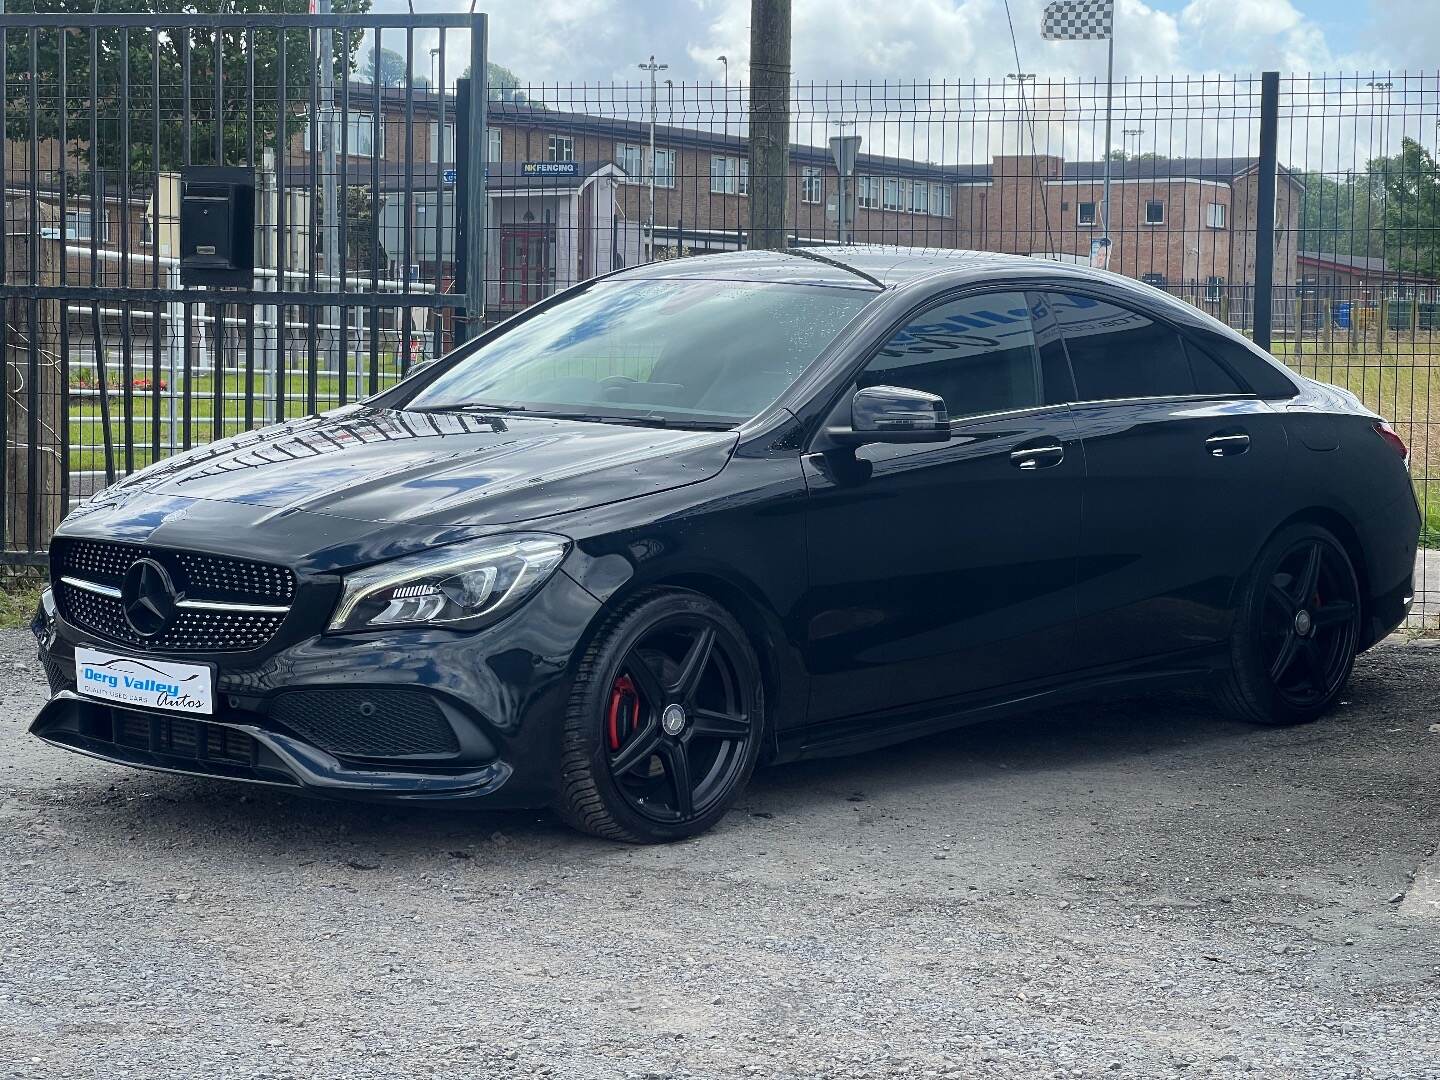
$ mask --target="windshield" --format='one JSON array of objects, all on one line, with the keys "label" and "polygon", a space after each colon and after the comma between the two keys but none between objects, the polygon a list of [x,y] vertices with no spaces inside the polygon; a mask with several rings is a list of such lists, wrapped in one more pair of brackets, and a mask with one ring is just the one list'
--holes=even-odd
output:
[{"label": "windshield", "polygon": [[712,280],[630,280],[599,281],[578,295],[541,312],[458,361],[406,404],[406,409],[431,410],[496,407],[541,414],[693,426],[730,426],[753,416],[778,397],[860,309],[875,297],[873,290]]}]

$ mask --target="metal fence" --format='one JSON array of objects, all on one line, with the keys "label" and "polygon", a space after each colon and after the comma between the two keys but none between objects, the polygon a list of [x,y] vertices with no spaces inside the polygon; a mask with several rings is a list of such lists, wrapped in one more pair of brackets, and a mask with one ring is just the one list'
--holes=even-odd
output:
[{"label": "metal fence", "polygon": [[[56,356],[61,469],[51,481],[28,464],[6,473],[6,499],[51,485],[67,502],[110,477],[198,441],[359,398],[456,340],[468,296],[471,324],[497,321],[583,279],[636,263],[747,247],[750,216],[749,88],[738,81],[698,84],[653,77],[631,84],[527,85],[491,69],[483,119],[457,90],[456,35],[481,29],[460,17],[333,18],[339,46],[333,92],[317,74],[315,20],[225,27],[245,39],[289,35],[283,57],[221,44],[225,82],[216,90],[213,32],[196,26],[177,81],[139,45],[167,31],[130,29],[149,76],[132,75],[121,98],[56,70],[44,26],[8,24],[4,78],[7,124],[7,355],[25,369],[35,305],[53,300],[22,287],[71,272],[73,291],[103,281],[98,298],[67,293],[42,354]],[[1432,422],[1433,373],[1440,348],[1440,75],[1135,78],[1115,84],[1112,146],[1105,152],[1105,83],[1017,75],[994,81],[797,83],[791,86],[786,228],[794,244],[856,243],[991,250],[1103,265],[1166,290],[1259,339],[1296,370],[1348,388],[1392,421],[1409,446],[1429,544],[1440,546],[1440,425]],[[203,298],[172,289],[166,257],[165,161],[212,161],[212,145],[273,171],[261,234],[276,288],[301,289],[292,302]],[[149,150],[127,182],[101,156],[119,99],[143,114]],[[330,190],[341,192],[345,275],[328,275],[320,205]],[[68,133],[76,166],[45,148],[58,84],[83,126]],[[1440,553],[1423,555],[1418,583],[1420,611],[1440,619]],[[9,444],[35,457],[36,412],[11,411]],[[17,235],[62,229],[43,275]],[[106,25],[86,23],[72,52],[106,51]],[[8,528],[4,547],[37,551],[47,530]],[[859,140],[853,170],[839,172],[831,139]],[[328,157],[310,117],[332,115],[337,154]],[[136,221],[116,238],[99,216],[123,205]],[[14,168],[19,157],[34,162],[31,184]]]},{"label": "metal fence", "polygon": [[[394,382],[414,363],[448,347],[465,304],[455,291],[455,267],[434,254],[453,249],[457,225],[449,173],[412,167],[431,129],[415,98],[430,93],[413,78],[356,83],[368,54],[413,66],[419,48],[433,48],[439,78],[447,82],[446,56],[484,60],[483,15],[0,15],[0,175],[4,175],[4,243],[0,247],[3,484],[0,488],[0,562],[34,561],[68,506],[127,473],[199,443],[353,401]],[[195,165],[237,165],[253,169],[256,183],[256,275],[248,289],[186,289],[180,283],[179,212],[184,170]],[[453,98],[431,93],[434,123],[453,126]]]}]

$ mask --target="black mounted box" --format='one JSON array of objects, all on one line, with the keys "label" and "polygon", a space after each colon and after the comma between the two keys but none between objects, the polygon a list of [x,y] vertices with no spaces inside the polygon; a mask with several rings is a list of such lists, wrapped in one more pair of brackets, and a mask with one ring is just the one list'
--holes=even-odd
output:
[{"label": "black mounted box", "polygon": [[254,286],[255,173],[249,168],[214,166],[186,166],[181,172],[180,243],[180,276],[182,285],[248,289]]}]

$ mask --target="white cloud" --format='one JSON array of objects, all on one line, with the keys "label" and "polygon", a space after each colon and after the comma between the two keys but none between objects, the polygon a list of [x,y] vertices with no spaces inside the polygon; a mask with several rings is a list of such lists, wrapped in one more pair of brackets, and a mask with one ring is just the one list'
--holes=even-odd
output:
[{"label": "white cloud", "polygon": [[1185,52],[1201,65],[1200,70],[1234,72],[1279,68],[1286,71],[1317,71],[1330,69],[1335,62],[1322,30],[1299,12],[1289,0],[1191,0],[1181,12],[1179,23],[1186,39]]}]

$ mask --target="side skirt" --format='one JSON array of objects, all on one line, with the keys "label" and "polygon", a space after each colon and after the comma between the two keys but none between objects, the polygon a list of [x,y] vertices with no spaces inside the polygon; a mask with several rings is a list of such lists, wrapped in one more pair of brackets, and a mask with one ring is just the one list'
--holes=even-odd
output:
[{"label": "side skirt", "polygon": [[990,696],[946,700],[902,709],[871,713],[780,733],[776,763],[805,759],[851,755],[961,727],[1063,704],[1096,699],[1109,695],[1159,687],[1193,685],[1222,668],[1225,662],[1224,648],[1211,648],[1146,660],[1142,666],[1128,665],[1121,669],[1098,669],[1070,675],[1065,681],[1006,688]]}]

